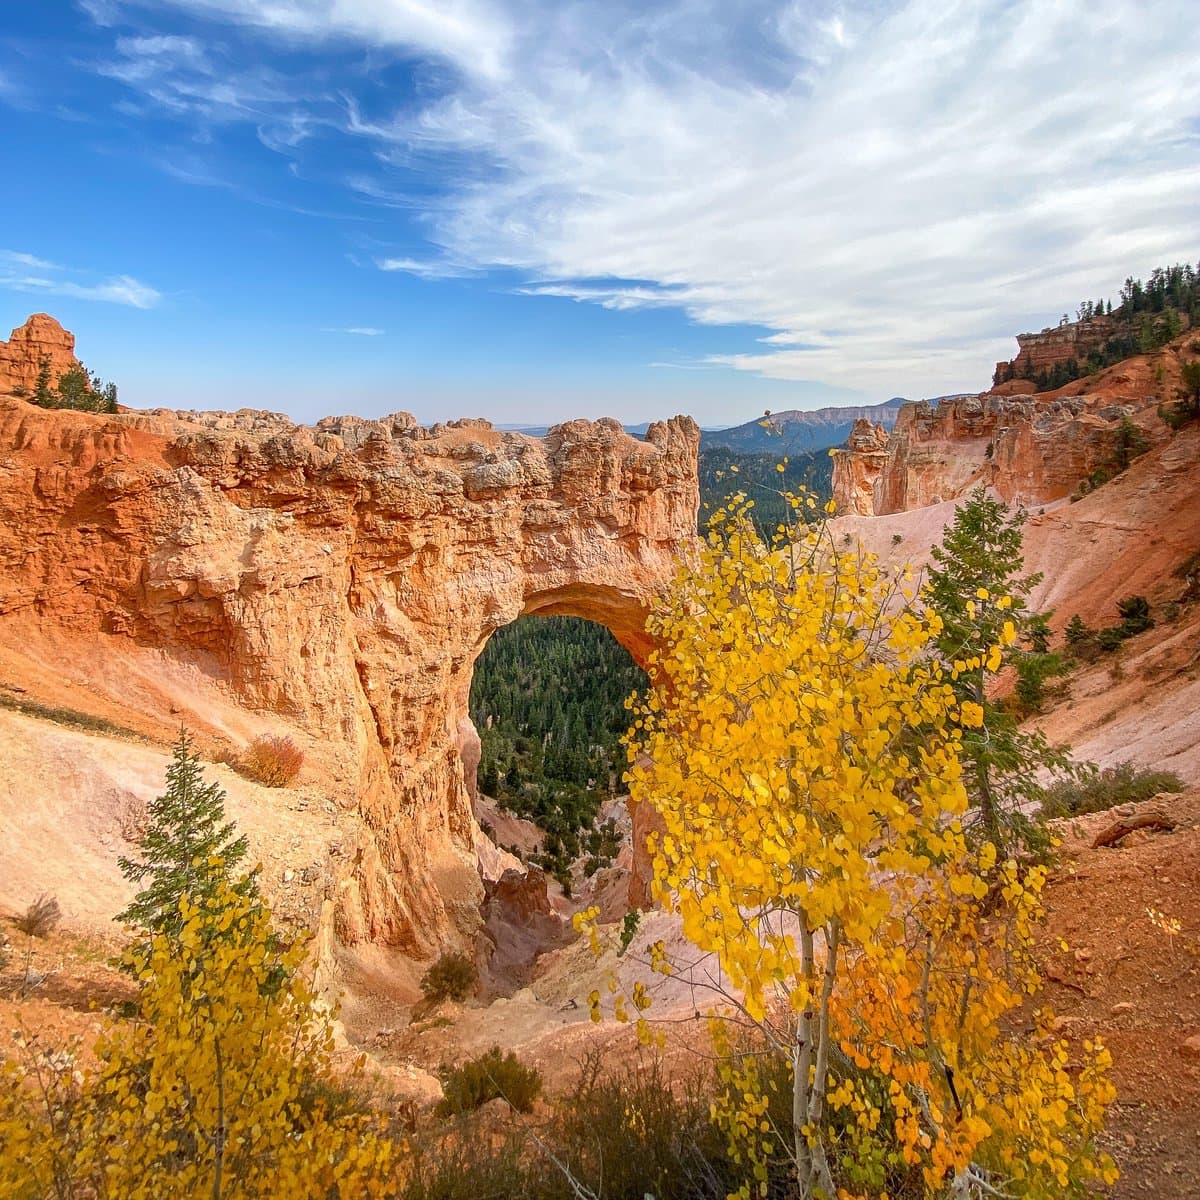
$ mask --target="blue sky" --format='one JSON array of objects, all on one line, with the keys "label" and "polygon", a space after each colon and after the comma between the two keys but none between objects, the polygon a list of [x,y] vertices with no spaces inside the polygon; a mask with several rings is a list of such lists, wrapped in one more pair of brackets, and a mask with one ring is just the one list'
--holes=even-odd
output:
[{"label": "blue sky", "polygon": [[42,0],[7,7],[0,39],[0,327],[45,309],[77,333],[79,354],[137,406],[271,407],[307,421],[328,413],[409,410],[428,421],[464,414],[529,424],[587,414],[637,421],[688,410],[706,424],[738,423],[763,411],[980,389],[1018,331],[1051,323],[1084,296],[1114,295],[1125,275],[1200,255],[1200,23],[1180,0],[742,0],[557,0]]}]

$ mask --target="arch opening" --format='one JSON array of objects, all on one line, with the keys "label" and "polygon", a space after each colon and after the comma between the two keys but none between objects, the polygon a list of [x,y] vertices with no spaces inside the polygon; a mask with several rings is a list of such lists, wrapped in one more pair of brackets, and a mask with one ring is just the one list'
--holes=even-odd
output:
[{"label": "arch opening", "polygon": [[611,630],[597,621],[540,609],[496,630],[476,660],[470,689],[469,714],[480,741],[475,793],[477,819],[498,845],[555,877],[568,893],[617,858],[625,838],[628,818],[619,802],[626,754],[620,740],[630,721],[625,698],[646,687],[646,675]]}]

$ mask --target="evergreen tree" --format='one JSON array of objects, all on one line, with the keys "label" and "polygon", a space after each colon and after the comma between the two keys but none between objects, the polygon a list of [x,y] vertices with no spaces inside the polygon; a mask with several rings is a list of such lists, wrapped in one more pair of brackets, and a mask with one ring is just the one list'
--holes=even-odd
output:
[{"label": "evergreen tree", "polygon": [[1122,416],[1116,432],[1114,447],[1114,464],[1118,473],[1125,470],[1133,459],[1146,452],[1148,445],[1139,427],[1126,416]]},{"label": "evergreen tree", "polygon": [[39,363],[32,399],[33,403],[42,407],[56,407],[55,399],[51,381],[51,364],[49,356],[44,356]]},{"label": "evergreen tree", "polygon": [[144,885],[117,920],[141,927],[150,933],[178,937],[181,928],[180,899],[185,895],[202,907],[215,899],[224,885],[240,896],[257,900],[258,890],[253,873],[235,880],[235,871],[247,853],[246,837],[236,835],[234,824],[225,820],[225,795],[217,783],[204,783],[199,756],[194,752],[187,730],[181,728],[166,775],[166,791],[149,805],[147,828],[140,841],[140,859],[120,858],[118,862],[123,875],[133,883]]},{"label": "evergreen tree", "polygon": [[1195,359],[1183,365],[1181,372],[1181,398],[1184,402],[1186,413],[1191,416],[1200,415],[1200,359]]},{"label": "evergreen tree", "polygon": [[1043,793],[1036,776],[1045,767],[1053,773],[1068,773],[1075,769],[1063,751],[1050,746],[1040,732],[1020,730],[1014,714],[988,697],[988,681],[1008,665],[1018,672],[1022,702],[1036,709],[1046,678],[1063,670],[1057,656],[1048,653],[1048,615],[1030,611],[1027,599],[1042,577],[1037,574],[1023,575],[1022,534],[1023,510],[1012,514],[980,486],[961,507],[932,553],[936,565],[929,569],[925,600],[944,622],[936,645],[955,675],[953,686],[961,702],[977,705],[983,716],[980,727],[964,729],[961,753],[967,791],[989,838],[1001,847],[1035,837],[1035,829],[1021,809],[1037,802]]}]

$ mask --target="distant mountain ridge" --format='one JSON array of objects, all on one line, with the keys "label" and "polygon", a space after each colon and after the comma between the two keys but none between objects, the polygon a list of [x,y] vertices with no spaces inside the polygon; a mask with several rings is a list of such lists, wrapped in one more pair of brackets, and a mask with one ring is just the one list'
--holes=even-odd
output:
[{"label": "distant mountain ridge", "polygon": [[[875,405],[844,407],[828,407],[811,411],[787,410],[770,413],[771,429],[764,428],[762,422],[767,418],[759,417],[740,425],[701,429],[701,450],[722,448],[751,453],[771,452],[790,453],[825,449],[841,445],[849,435],[856,420],[865,419],[891,430],[905,399],[898,397]],[[551,426],[506,424],[497,426],[501,430],[543,437]],[[651,422],[623,425],[626,432],[636,436],[644,436]]]},{"label": "distant mountain ridge", "polygon": [[849,435],[856,420],[865,419],[891,430],[905,400],[898,397],[875,405],[846,407],[828,407],[811,411],[791,410],[775,412],[734,427],[717,430],[701,430],[701,450],[720,447],[747,452],[776,452],[785,454],[824,449],[841,445]]}]

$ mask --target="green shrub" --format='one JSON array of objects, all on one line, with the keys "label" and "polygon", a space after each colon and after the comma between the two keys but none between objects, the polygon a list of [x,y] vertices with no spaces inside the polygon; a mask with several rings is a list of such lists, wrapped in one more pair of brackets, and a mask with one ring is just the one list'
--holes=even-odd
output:
[{"label": "green shrub", "polygon": [[1151,615],[1149,603],[1145,597],[1140,595],[1132,595],[1117,601],[1118,611],[1122,619],[1120,626],[1123,637],[1131,637],[1153,627],[1154,621]]},{"label": "green shrub", "polygon": [[478,974],[474,962],[466,955],[455,953],[447,953],[438,958],[422,978],[421,988],[426,1000],[432,1002],[448,999],[461,1002],[467,998],[478,984]]},{"label": "green shrub", "polygon": [[627,950],[636,934],[641,920],[641,912],[636,909],[626,913],[622,921],[622,927],[620,933],[619,956]]},{"label": "green shrub", "polygon": [[33,392],[18,390],[17,394],[39,407],[55,409],[67,409],[96,413],[114,413],[118,411],[116,384],[102,382],[96,374],[91,374],[78,362],[60,376],[56,384],[51,384],[51,365],[48,357],[44,357],[39,364],[39,369]]},{"label": "green shrub", "polygon": [[494,1046],[491,1050],[454,1068],[443,1067],[442,1075],[444,1095],[434,1111],[441,1116],[471,1112],[490,1100],[502,1098],[518,1111],[528,1112],[541,1092],[542,1080],[538,1071],[521,1063],[512,1052],[502,1054],[498,1046]]},{"label": "green shrub", "polygon": [[1112,652],[1119,648],[1126,637],[1119,626],[1102,628],[1096,635],[1096,643],[1101,650]]},{"label": "green shrub", "polygon": [[1077,778],[1059,781],[1044,790],[1043,813],[1048,818],[1068,817],[1106,810],[1121,804],[1140,802],[1162,792],[1181,792],[1185,786],[1174,772],[1141,769],[1127,761],[1113,767],[1082,772]]},{"label": "green shrub", "polygon": [[[467,1110],[456,1123],[417,1131],[410,1139],[404,1181],[397,1200],[486,1200],[520,1196],[524,1200],[646,1200],[723,1200],[747,1181],[748,1169],[731,1149],[727,1132],[712,1117],[712,1105],[731,1085],[720,1082],[711,1062],[683,1078],[668,1075],[657,1055],[647,1052],[609,1063],[595,1050],[585,1057],[577,1084],[544,1109],[533,1137],[528,1124],[498,1130],[493,1122],[482,1123]],[[763,1132],[767,1150],[763,1194],[777,1200],[795,1195],[791,1152],[791,1060],[747,1036],[735,1035],[728,1053],[744,1069],[751,1063],[767,1102]],[[926,1194],[919,1171],[885,1155],[866,1163],[854,1151],[853,1114],[847,1112],[843,1169],[852,1161],[855,1175],[898,1200],[916,1200]],[[883,1076],[873,1097],[887,1122],[895,1118]],[[844,1064],[840,1069],[856,1074],[870,1087],[866,1074]]]},{"label": "green shrub", "polygon": [[1041,712],[1047,696],[1046,681],[1064,673],[1065,667],[1061,656],[1056,653],[1038,653],[1019,656],[1016,662],[1017,678],[1015,688],[1015,694],[1021,716],[1026,716]]},{"label": "green shrub", "polygon": [[1158,417],[1173,430],[1178,430],[1188,423],[1191,415],[1186,405],[1178,403],[1169,404],[1159,404],[1157,410]]}]

